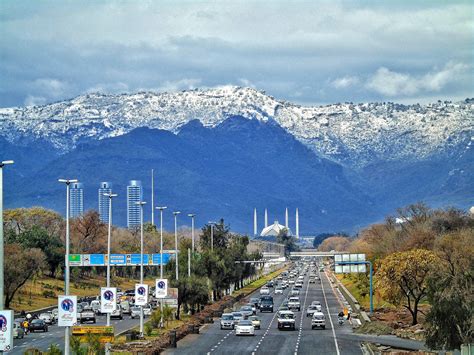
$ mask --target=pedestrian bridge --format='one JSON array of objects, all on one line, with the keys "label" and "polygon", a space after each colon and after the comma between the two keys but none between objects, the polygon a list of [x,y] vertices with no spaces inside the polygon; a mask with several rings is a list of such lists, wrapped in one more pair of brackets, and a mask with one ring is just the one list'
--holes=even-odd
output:
[{"label": "pedestrian bridge", "polygon": [[290,257],[332,257],[337,254],[346,254],[349,252],[343,251],[337,251],[323,252],[319,251],[316,249],[302,249],[302,251],[296,252],[292,252],[290,253]]}]

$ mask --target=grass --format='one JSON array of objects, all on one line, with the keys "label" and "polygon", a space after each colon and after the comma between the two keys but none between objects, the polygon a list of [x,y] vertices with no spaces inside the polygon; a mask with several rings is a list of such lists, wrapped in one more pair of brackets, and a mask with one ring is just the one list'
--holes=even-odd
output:
[{"label": "grass", "polygon": [[[41,277],[29,281],[21,288],[17,292],[10,306],[10,308],[16,311],[26,310],[30,311],[52,306],[57,305],[57,296],[64,294],[64,280],[47,277]],[[80,297],[89,296],[96,296],[100,294],[100,288],[106,285],[105,277],[98,276],[94,276],[77,282],[71,281],[70,286],[70,294]],[[121,288],[122,290],[131,289],[135,287],[136,280],[125,278],[114,277],[112,283],[113,286]],[[154,285],[154,280],[144,280],[148,285]]]},{"label": "grass", "polygon": [[[341,274],[336,274],[337,279],[345,286],[348,290],[358,301],[362,308],[366,310],[370,310],[370,296],[368,293],[364,295],[361,294],[362,291],[357,287],[357,279],[352,277]],[[373,298],[374,302],[374,308],[391,308],[394,306],[389,303],[383,300],[374,292]]]},{"label": "grass", "polygon": [[255,290],[264,285],[269,281],[273,279],[279,275],[284,271],[287,269],[285,268],[284,268],[264,276],[251,283],[240,289],[235,292],[231,295],[236,297],[241,294],[248,294]]}]

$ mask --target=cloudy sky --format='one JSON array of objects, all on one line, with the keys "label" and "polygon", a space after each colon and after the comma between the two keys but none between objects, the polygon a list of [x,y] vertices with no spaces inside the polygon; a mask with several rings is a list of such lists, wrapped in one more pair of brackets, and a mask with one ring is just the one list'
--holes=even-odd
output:
[{"label": "cloudy sky", "polygon": [[75,1],[1,0],[0,8],[0,107],[42,104],[69,98],[88,92],[118,93],[151,90],[160,92],[231,85],[248,86],[263,90],[279,99],[306,104],[318,104],[345,101],[361,102],[372,101],[426,102],[442,99],[462,99],[474,96],[473,44],[474,22],[474,8],[471,1],[277,1],[197,1],[117,1]]}]

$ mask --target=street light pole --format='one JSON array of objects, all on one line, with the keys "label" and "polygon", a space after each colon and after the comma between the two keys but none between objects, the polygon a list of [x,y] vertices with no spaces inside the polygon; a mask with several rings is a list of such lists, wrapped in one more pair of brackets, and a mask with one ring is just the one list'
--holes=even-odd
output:
[{"label": "street light pole", "polygon": [[[69,219],[70,211],[70,184],[79,182],[77,179],[59,179],[58,182],[66,184],[66,237],[65,245],[66,244],[65,269],[65,296],[69,295],[70,273],[69,261],[70,243]],[[70,351],[70,337],[68,325],[65,329],[65,355],[69,355]]]},{"label": "street light pole", "polygon": [[189,217],[191,217],[192,226],[191,224],[192,232],[192,252],[194,255],[195,249],[195,243],[194,228],[194,224],[195,214],[188,214]]},{"label": "street light pole", "polygon": [[[109,198],[109,207],[108,230],[107,251],[107,276],[106,287],[110,287],[110,261],[111,245],[111,241],[112,219],[112,201],[113,197],[117,197],[118,195],[117,194],[109,193],[104,193],[103,196],[105,196]],[[110,326],[110,313],[107,313],[107,326]]]},{"label": "street light pole", "polygon": [[176,273],[176,280],[179,280],[179,268],[178,263],[179,265],[178,251],[178,247],[177,228],[177,216],[182,212],[178,211],[174,211],[176,212],[173,212],[174,216],[175,232],[175,255]]},{"label": "street light pole", "polygon": [[209,221],[208,224],[210,225],[211,231],[211,252],[213,251],[214,237],[213,233],[213,229],[214,225],[218,224],[217,223],[212,221]]},{"label": "street light pole", "polygon": [[4,310],[4,242],[3,221],[3,167],[6,165],[12,164],[15,162],[12,160],[5,161],[1,161],[0,164],[0,310]]},{"label": "street light pole", "polygon": [[[168,207],[164,206],[160,206],[162,207],[156,207],[156,209],[160,210],[160,278],[163,279],[163,211]],[[160,311],[161,317],[160,322],[160,326],[163,326],[163,300],[161,300],[160,303]]]},{"label": "street light pole", "polygon": [[[142,285],[143,281],[143,276],[144,256],[143,252],[144,246],[144,231],[143,227],[144,223],[143,214],[143,206],[147,203],[143,201],[140,201],[135,203],[135,204],[140,206],[140,251],[141,255],[140,270],[140,282]],[[143,337],[144,320],[143,313],[143,306],[140,306],[140,337]]]}]

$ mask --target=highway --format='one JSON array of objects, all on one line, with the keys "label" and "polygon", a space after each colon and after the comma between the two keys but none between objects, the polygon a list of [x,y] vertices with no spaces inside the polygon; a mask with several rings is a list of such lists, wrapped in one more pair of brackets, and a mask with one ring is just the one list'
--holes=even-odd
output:
[{"label": "highway", "polygon": [[[220,329],[219,321],[203,328],[200,335],[191,335],[180,341],[176,349],[168,349],[164,354],[227,354],[296,354],[362,354],[359,339],[348,336],[352,331],[351,325],[347,322],[342,326],[337,323],[337,315],[342,309],[341,302],[333,291],[331,284],[325,273],[320,273],[322,283],[309,284],[308,274],[305,278],[303,287],[300,293],[301,312],[296,312],[296,323],[297,327],[295,331],[287,330],[281,331],[277,330],[277,313],[256,313],[261,319],[261,330],[256,330],[256,336],[236,336],[234,331]],[[326,329],[311,329],[311,318],[305,316],[306,309],[315,299],[321,302],[323,311],[326,315]],[[282,294],[274,295],[272,290],[276,310],[287,297],[291,287],[288,287]],[[248,297],[259,297],[257,292]]]},{"label": "highway", "polygon": [[[49,326],[48,332],[45,333],[41,332],[30,333],[23,338],[25,339],[14,339],[14,349],[8,354],[23,354],[27,349],[34,348],[44,351],[52,344],[57,344],[61,350],[64,350],[64,328],[55,324]],[[111,320],[111,325],[114,325],[115,334],[117,334],[139,325],[139,319],[131,319],[129,315],[124,315],[123,320],[115,319]],[[98,316],[96,325],[106,325],[106,315]],[[85,323],[82,325],[94,325],[91,323]]]}]

